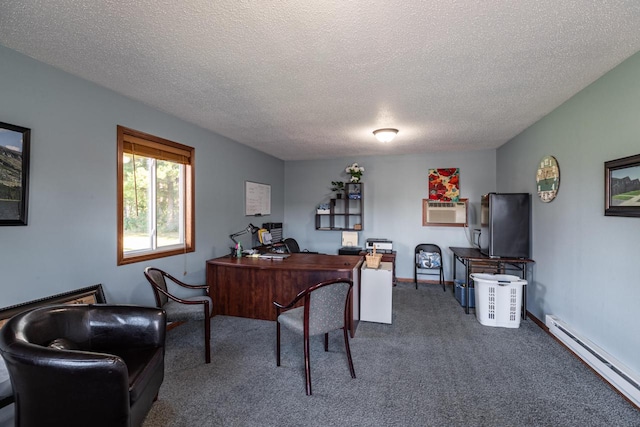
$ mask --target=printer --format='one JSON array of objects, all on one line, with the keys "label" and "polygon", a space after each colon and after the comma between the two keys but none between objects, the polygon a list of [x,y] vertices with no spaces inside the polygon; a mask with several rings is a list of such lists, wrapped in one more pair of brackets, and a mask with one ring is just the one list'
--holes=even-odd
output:
[{"label": "printer", "polygon": [[366,249],[370,251],[375,248],[377,252],[392,252],[392,241],[387,239],[375,238],[370,238],[366,240]]}]

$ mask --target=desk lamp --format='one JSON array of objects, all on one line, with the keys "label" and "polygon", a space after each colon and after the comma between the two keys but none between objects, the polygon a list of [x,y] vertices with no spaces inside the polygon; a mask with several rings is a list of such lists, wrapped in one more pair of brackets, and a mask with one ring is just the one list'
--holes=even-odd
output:
[{"label": "desk lamp", "polygon": [[238,242],[235,238],[248,233],[254,234],[258,232],[259,229],[257,227],[250,223],[246,228],[238,232],[229,235],[230,238],[237,246]]}]

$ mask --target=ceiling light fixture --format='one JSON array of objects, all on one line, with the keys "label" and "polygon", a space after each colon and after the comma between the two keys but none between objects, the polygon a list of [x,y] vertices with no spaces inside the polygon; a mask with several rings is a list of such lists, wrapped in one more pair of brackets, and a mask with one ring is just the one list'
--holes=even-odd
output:
[{"label": "ceiling light fixture", "polygon": [[374,136],[381,142],[385,143],[390,142],[393,140],[398,132],[398,130],[393,128],[384,128],[382,129],[378,129],[373,131]]}]

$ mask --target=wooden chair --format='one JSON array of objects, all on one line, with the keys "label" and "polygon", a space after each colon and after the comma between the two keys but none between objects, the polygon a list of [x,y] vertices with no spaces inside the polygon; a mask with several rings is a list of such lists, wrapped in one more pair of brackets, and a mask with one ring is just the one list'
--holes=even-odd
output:
[{"label": "wooden chair", "polygon": [[[350,307],[352,295],[353,282],[348,278],[324,281],[314,285],[302,291],[287,305],[274,302],[277,312],[277,366],[280,366],[280,330],[281,324],[294,331],[303,335],[304,341],[304,356],[306,387],[306,395],[312,395],[310,368],[309,341],[310,336],[324,334],[324,343],[325,351],[328,351],[328,337],[331,330],[343,329],[345,346],[351,377],[356,378],[351,355],[348,336]],[[304,306],[293,308],[301,299]]]},{"label": "wooden chair", "polygon": [[[446,291],[444,278],[443,261],[442,252],[439,246],[434,244],[420,244],[415,247],[414,256],[414,278],[416,290],[418,287],[418,275],[435,275],[439,276],[439,282],[442,286],[444,291]],[[422,252],[428,254],[438,254],[439,262],[436,266],[434,263],[432,267],[425,267],[420,264],[418,256]],[[430,272],[423,272],[426,270]],[[433,270],[437,270],[434,273]]]},{"label": "wooden chair", "polygon": [[[162,308],[167,312],[167,322],[180,322],[198,320],[202,320],[204,324],[205,359],[206,363],[210,363],[210,323],[213,307],[211,298],[207,296],[209,288],[207,285],[192,285],[184,283],[167,273],[157,268],[147,267],[144,271],[145,276],[151,285],[154,293],[157,307]],[[176,284],[184,288],[195,290],[204,290],[206,295],[199,295],[190,297],[182,298],[169,293],[165,279],[169,279]]]}]

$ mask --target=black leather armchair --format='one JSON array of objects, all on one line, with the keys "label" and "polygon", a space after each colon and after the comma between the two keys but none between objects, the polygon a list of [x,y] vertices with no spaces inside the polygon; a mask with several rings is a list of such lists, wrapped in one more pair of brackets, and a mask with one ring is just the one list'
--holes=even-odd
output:
[{"label": "black leather armchair", "polygon": [[13,316],[0,330],[0,352],[6,363],[14,392],[16,425],[25,426],[60,425],[69,426],[140,426],[157,395],[164,378],[164,351],[166,324],[166,313],[161,309],[137,306],[96,304],[92,305],[56,305],[39,308]]}]

